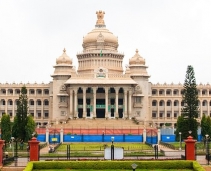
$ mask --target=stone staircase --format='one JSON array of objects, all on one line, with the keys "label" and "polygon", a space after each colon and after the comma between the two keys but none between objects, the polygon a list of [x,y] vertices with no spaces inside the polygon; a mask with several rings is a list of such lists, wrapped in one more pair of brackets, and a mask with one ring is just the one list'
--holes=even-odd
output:
[{"label": "stone staircase", "polygon": [[[78,119],[68,120],[68,121],[65,125],[65,127],[83,128],[116,128],[120,129],[123,128],[127,129],[130,128],[141,128],[145,126],[141,125],[138,125],[133,122],[133,120],[117,119],[103,119],[99,118],[93,119],[86,119],[80,118],[82,119]],[[64,127],[64,124],[63,125]]]}]

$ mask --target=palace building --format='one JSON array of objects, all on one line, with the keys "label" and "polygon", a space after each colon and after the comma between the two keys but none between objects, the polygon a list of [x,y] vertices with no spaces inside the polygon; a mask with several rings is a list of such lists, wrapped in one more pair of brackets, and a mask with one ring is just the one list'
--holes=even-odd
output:
[{"label": "palace building", "polygon": [[[177,118],[181,113],[181,109],[183,105],[182,98],[183,84],[153,84],[149,81],[149,77],[145,63],[145,59],[139,55],[138,49],[133,56],[129,59],[128,64],[125,69],[122,67],[124,54],[118,52],[118,38],[111,32],[107,29],[104,20],[104,11],[97,11],[97,21],[94,29],[87,34],[83,39],[82,52],[77,54],[78,64],[77,70],[72,64],[72,60],[67,54],[65,48],[62,55],[56,59],[56,63],[54,67],[54,72],[51,76],[53,80],[48,84],[22,84],[24,83],[16,84],[0,84],[0,115],[7,113],[14,119],[17,108],[17,103],[19,96],[21,87],[25,85],[28,91],[29,113],[34,117],[35,121],[41,125],[45,125],[51,122],[64,122],[73,119],[92,119],[105,118],[106,120],[113,119],[133,119],[138,123],[145,126],[156,125],[160,126],[166,123],[173,125],[177,122]],[[211,115],[211,87],[209,84],[205,85],[198,85],[200,114],[199,119],[202,117],[202,114]]]}]

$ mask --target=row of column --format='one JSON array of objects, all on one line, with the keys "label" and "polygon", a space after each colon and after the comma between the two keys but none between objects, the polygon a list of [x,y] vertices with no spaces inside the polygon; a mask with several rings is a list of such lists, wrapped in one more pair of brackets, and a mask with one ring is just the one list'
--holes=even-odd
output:
[{"label": "row of column", "polygon": [[[181,111],[182,107],[181,105],[181,101],[179,101],[178,106],[161,106],[157,105],[156,108],[157,106],[157,110],[158,116],[160,112],[164,112],[164,114],[167,114],[167,108],[170,107],[171,107],[171,111],[172,115],[176,112],[178,112],[178,115],[181,116]],[[210,107],[211,106],[207,105],[207,110],[203,110],[204,105],[203,107],[201,102],[199,107],[200,111],[199,109],[200,118],[201,118],[204,112],[207,111],[207,115],[210,115]],[[162,108],[164,108],[164,110],[160,110],[160,106]],[[175,108],[177,108],[179,109],[175,111]],[[152,110],[151,113],[153,112]],[[159,116],[158,117],[159,119]]]},{"label": "row of column", "polygon": [[[78,111],[77,107],[78,103],[78,95],[77,97],[78,88],[71,88],[69,89],[70,99],[70,116],[77,117]],[[131,105],[132,91],[130,90],[128,91],[124,89],[124,116],[128,118],[131,113]],[[93,93],[93,117],[96,117],[96,92],[98,88],[99,87],[92,87]],[[105,93],[105,117],[109,117],[108,114],[108,93],[109,87],[104,87]],[[87,116],[86,115],[86,89],[89,87],[83,87],[83,117]],[[114,88],[116,93],[115,96],[115,106],[116,110],[115,113],[115,117],[118,117],[118,101],[119,87],[116,87]],[[73,98],[74,100],[74,108],[73,105]]]}]

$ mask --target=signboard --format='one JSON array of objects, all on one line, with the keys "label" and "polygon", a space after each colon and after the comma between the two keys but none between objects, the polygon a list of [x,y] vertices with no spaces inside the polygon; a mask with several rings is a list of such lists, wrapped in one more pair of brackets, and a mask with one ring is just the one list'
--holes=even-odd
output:
[{"label": "signboard", "polygon": [[[114,147],[114,159],[123,159],[124,157],[124,151],[122,147]],[[107,160],[111,160],[111,147],[107,147],[106,149],[105,147],[104,154],[104,158]]]},{"label": "signboard", "polygon": [[55,141],[56,143],[57,139],[58,138],[52,138],[53,143]]}]

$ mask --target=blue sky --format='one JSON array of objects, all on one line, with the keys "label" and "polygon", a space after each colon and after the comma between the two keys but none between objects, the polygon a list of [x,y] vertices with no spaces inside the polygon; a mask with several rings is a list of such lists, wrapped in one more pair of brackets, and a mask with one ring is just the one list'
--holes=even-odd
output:
[{"label": "blue sky", "polygon": [[211,82],[211,66],[211,0],[132,0],[128,1],[124,0],[97,0],[91,0],[87,1],[81,0],[9,0],[0,0],[0,83],[22,82],[39,83],[43,82],[48,84],[52,79],[50,76],[54,71],[53,67],[56,63],[56,58],[60,56],[65,47],[68,55],[73,59],[73,63],[77,66],[77,62],[76,53],[82,51],[82,43],[83,37],[94,28],[96,21],[96,11],[101,10],[105,11],[105,22],[106,26],[114,35],[118,36],[119,44],[118,52],[123,52],[125,55],[123,68],[128,63],[129,59],[135,54],[135,50],[138,49],[140,54],[146,61],[150,77],[149,81],[153,83],[183,83],[185,78],[185,73],[188,65],[193,65],[197,83],[204,83]]}]

